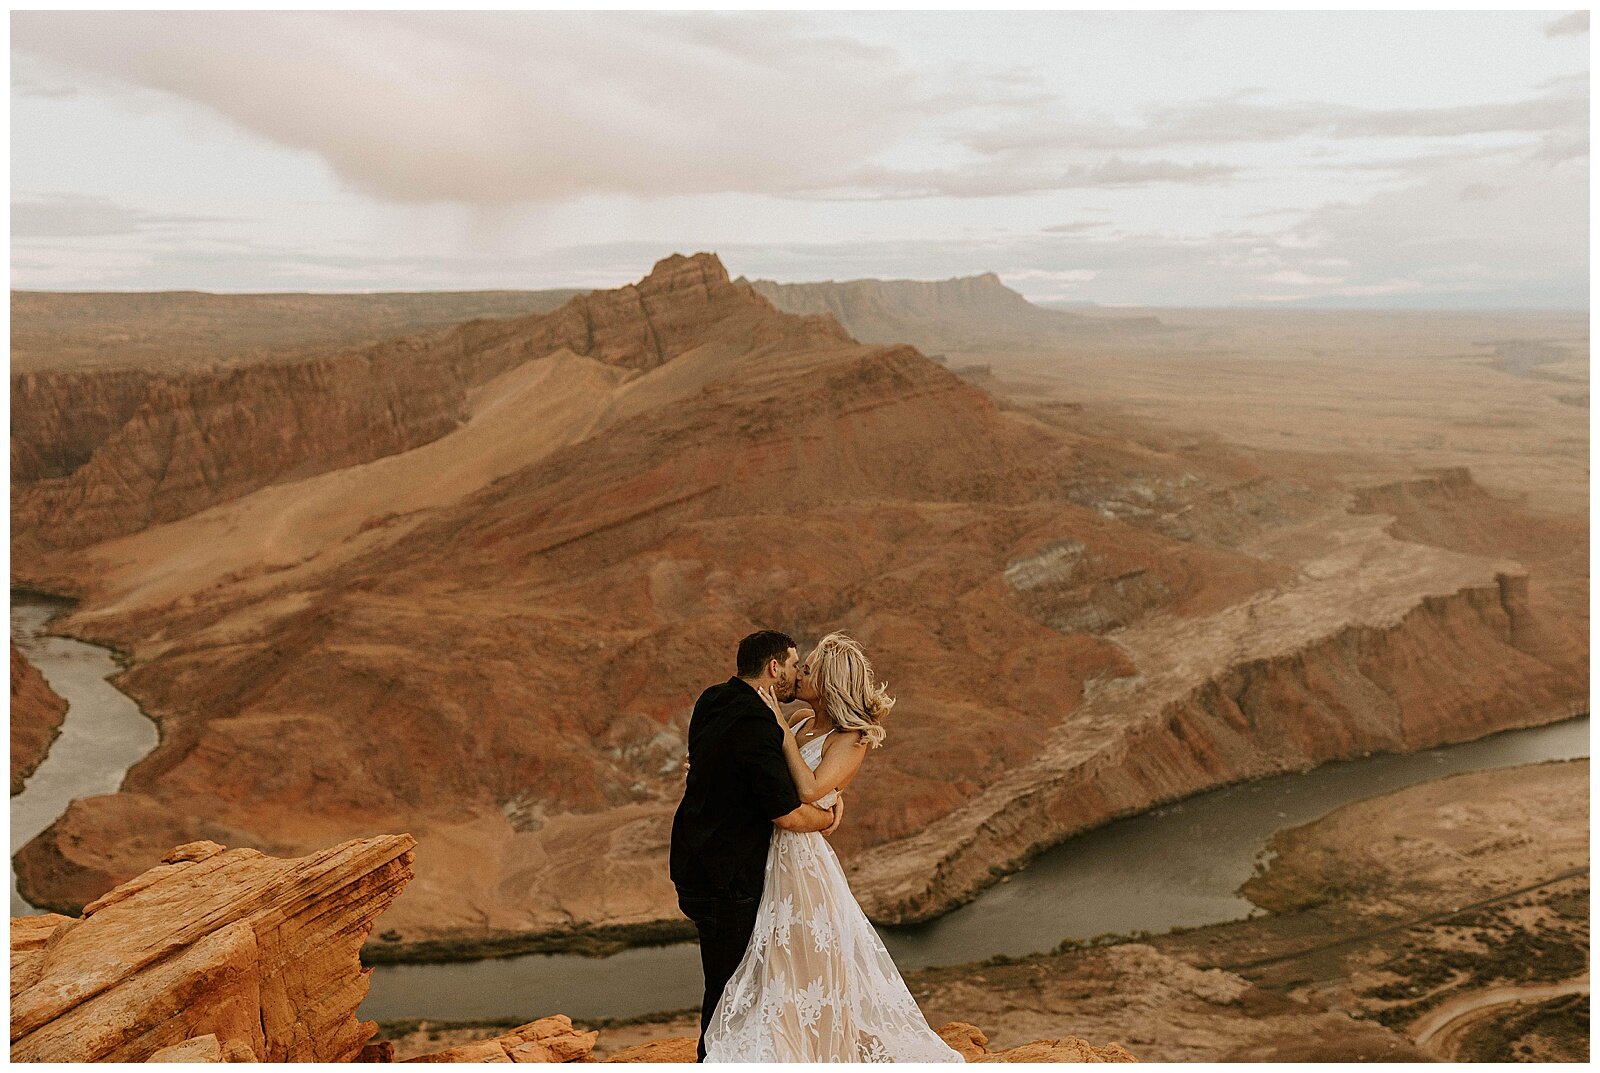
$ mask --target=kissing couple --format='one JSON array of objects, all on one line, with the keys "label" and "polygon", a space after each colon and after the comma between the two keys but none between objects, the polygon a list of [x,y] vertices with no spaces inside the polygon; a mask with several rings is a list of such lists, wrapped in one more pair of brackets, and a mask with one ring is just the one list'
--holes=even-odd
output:
[{"label": "kissing couple", "polygon": [[[828,634],[801,662],[794,640],[779,631],[761,631],[745,637],[738,646],[735,677],[704,690],[694,708],[688,731],[689,759],[685,793],[672,826],[670,869],[681,909],[697,928],[705,981],[698,1058],[704,1062],[806,1062],[963,1061],[930,1028],[849,887],[839,861],[826,837],[843,821],[842,791],[857,775],[868,752],[886,738],[882,721],[894,704],[856,641],[839,632]],[[807,705],[787,717],[780,705],[797,700]]]}]

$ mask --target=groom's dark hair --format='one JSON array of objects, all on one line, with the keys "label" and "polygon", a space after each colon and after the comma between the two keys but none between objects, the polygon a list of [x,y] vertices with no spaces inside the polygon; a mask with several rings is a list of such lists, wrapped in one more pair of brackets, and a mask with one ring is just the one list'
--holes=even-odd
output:
[{"label": "groom's dark hair", "polygon": [[769,660],[776,659],[781,663],[785,662],[789,649],[797,647],[793,639],[780,631],[764,630],[746,636],[739,644],[736,663],[738,677],[755,678],[762,674]]}]

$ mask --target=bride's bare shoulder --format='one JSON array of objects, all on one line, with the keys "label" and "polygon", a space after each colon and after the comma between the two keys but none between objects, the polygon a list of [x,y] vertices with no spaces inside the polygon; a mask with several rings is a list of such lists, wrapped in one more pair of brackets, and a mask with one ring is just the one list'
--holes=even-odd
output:
[{"label": "bride's bare shoulder", "polygon": [[810,718],[814,715],[814,711],[809,708],[800,708],[789,717],[789,728],[792,730],[806,719]]}]

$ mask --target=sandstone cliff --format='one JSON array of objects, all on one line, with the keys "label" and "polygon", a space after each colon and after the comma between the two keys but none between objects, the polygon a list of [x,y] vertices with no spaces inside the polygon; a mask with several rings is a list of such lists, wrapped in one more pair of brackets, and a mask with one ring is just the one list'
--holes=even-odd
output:
[{"label": "sandstone cliff", "polygon": [[44,759],[58,734],[67,710],[67,702],[51,689],[37,669],[33,667],[16,647],[11,646],[10,736],[11,796],[22,792],[27,779]]},{"label": "sandstone cliff", "polygon": [[[1007,871],[1074,833],[1230,781],[1302,769],[1330,760],[1471,740],[1510,726],[1536,725],[1577,714],[1583,707],[1582,646],[1533,643],[1520,624],[1530,619],[1525,578],[1500,575],[1494,582],[1396,607],[1387,624],[1352,622],[1338,630],[1295,644],[1292,624],[1268,625],[1275,615],[1312,613],[1308,603],[1276,596],[1239,608],[1252,634],[1215,620],[1211,642],[1227,650],[1208,677],[1198,675],[1208,653],[1180,641],[1194,626],[1170,622],[1124,634],[1124,646],[1141,649],[1137,679],[1105,682],[1035,759],[917,835],[871,854],[852,874],[852,885],[875,920],[900,923],[929,919],[959,905]],[[1418,676],[1414,668],[1423,663],[1440,668],[1439,675]],[[1264,641],[1281,647],[1275,652],[1250,653]]]},{"label": "sandstone cliff", "polygon": [[358,1056],[376,1025],[358,1021],[354,1012],[366,994],[368,973],[359,966],[358,950],[376,919],[411,877],[412,838],[400,834],[353,841],[298,860],[280,860],[207,842],[177,847],[158,865],[87,906],[78,920],[54,915],[11,919],[11,1060],[16,1061],[133,1061],[180,1058],[170,1049],[195,1039],[188,1050],[261,1061],[348,1061]]},{"label": "sandstone cliff", "polygon": [[465,391],[440,367],[409,363],[399,354],[380,361],[357,355],[164,377],[141,373],[49,372],[12,377],[13,453],[12,500],[14,575],[76,591],[70,570],[50,566],[50,552],[79,547],[183,517],[281,480],[341,468],[421,445],[455,427],[464,414]]},{"label": "sandstone cliff", "polygon": [[853,281],[786,284],[765,280],[753,281],[749,286],[786,313],[831,315],[861,342],[908,343],[931,352],[1026,348],[1105,335],[1159,331],[1162,325],[1155,317],[1061,312],[1037,306],[1003,284],[994,273],[936,281],[862,279]]},{"label": "sandstone cliff", "polygon": [[1586,631],[1589,615],[1589,530],[1586,517],[1532,508],[1523,502],[1490,494],[1465,466],[1435,469],[1412,479],[1355,488],[1354,510],[1391,517],[1388,532],[1400,539],[1427,544],[1467,554],[1505,556],[1526,565],[1531,574],[1527,600],[1535,613],[1526,624],[1533,629],[1537,620],[1564,622],[1568,638],[1547,637],[1544,644],[1585,643],[1577,634]]}]

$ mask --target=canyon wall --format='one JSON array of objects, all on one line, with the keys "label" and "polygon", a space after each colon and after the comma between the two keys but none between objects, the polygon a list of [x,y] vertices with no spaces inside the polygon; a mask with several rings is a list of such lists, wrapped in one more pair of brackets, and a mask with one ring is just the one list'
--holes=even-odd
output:
[{"label": "canyon wall", "polygon": [[873,918],[881,923],[911,923],[946,913],[1041,851],[1075,833],[1218,785],[1386,751],[1407,752],[1566,718],[1587,709],[1587,660],[1581,643],[1552,644],[1527,607],[1527,578],[1501,575],[1494,585],[1469,587],[1447,596],[1427,597],[1389,628],[1350,627],[1302,648],[1233,665],[1131,720],[1111,745],[1087,755],[1068,747],[1045,751],[1039,763],[943,820],[910,844],[880,848],[853,873],[852,885]]},{"label": "canyon wall", "polygon": [[421,445],[453,429],[464,416],[465,392],[446,370],[431,364],[348,355],[317,360],[168,376],[129,372],[44,372],[13,376],[12,543],[15,575],[25,576],[36,556],[85,546],[183,517],[275,482],[345,467]]},{"label": "canyon wall", "polygon": [[768,303],[746,287],[733,285],[716,258],[670,257],[639,285],[574,297],[553,312],[500,320],[474,319],[445,330],[389,340],[344,353],[170,373],[158,363],[143,369],[46,369],[12,375],[12,506],[14,578],[77,593],[70,563],[55,555],[184,517],[266,486],[364,463],[432,442],[466,421],[471,391],[522,363],[563,349],[628,370],[651,369],[694,347],[706,346],[708,321],[749,352],[809,339],[820,345],[852,345],[844,330],[827,318],[775,318]]},{"label": "canyon wall", "polygon": [[1034,347],[1071,339],[1162,330],[1156,317],[1119,315],[1112,311],[1076,313],[1041,308],[1008,287],[993,272],[977,276],[934,281],[864,279],[838,282],[782,283],[766,280],[751,281],[751,288],[785,313],[832,316],[858,341],[886,344],[907,343],[931,352]]},{"label": "canyon wall", "polygon": [[10,737],[10,757],[11,797],[21,792],[27,779],[45,758],[65,718],[68,703],[53,691],[43,677],[13,644],[11,648]]},{"label": "canyon wall", "polygon": [[[419,838],[419,881],[391,911],[388,953],[508,950],[520,942],[680,925],[664,863],[690,707],[701,688],[727,674],[739,636],[776,625],[807,641],[840,627],[860,638],[900,701],[836,844],[878,920],[921,919],[959,902],[1042,847],[1101,821],[1218,784],[1375,749],[1407,749],[1558,717],[1586,688],[1583,632],[1491,538],[1496,526],[1532,535],[1512,549],[1541,571],[1540,544],[1569,537],[1507,504],[1453,494],[1449,524],[1423,526],[1418,496],[1356,502],[1323,465],[1147,427],[1079,406],[1029,407],[990,396],[909,347],[859,345],[830,317],[784,315],[707,255],[667,258],[636,285],[579,297],[547,315],[469,324],[364,350],[367,367],[424,373],[466,419],[426,444],[326,474],[299,477],[286,455],[252,472],[239,447],[295,424],[218,426],[231,461],[206,460],[239,488],[277,467],[276,483],[133,534],[62,552],[53,561],[86,598],[54,627],[119,647],[132,663],[116,680],[161,726],[161,742],[113,794],[80,799],[14,858],[20,887],[35,904],[73,909],[136,873],[165,846],[204,838],[288,855],[397,823]],[[1476,518],[1482,542],[1450,548],[1424,539]],[[139,457],[101,444],[67,481],[106,458]],[[1351,514],[1350,506],[1405,509],[1404,515]],[[140,510],[105,515],[142,526]]]}]

